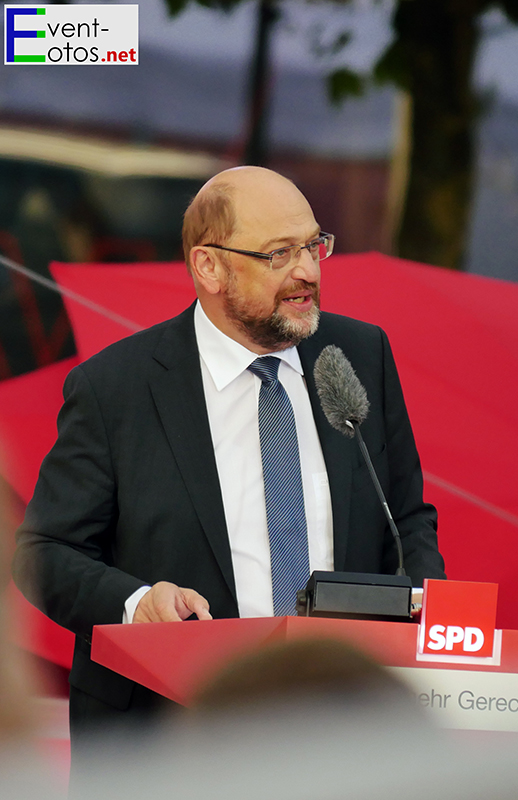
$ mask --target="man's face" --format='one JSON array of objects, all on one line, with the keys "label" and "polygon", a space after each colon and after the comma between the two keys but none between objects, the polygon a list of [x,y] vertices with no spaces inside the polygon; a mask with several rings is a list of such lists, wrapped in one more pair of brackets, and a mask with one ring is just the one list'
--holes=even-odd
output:
[{"label": "man's face", "polygon": [[[240,335],[235,337],[244,345],[257,352],[270,352],[299,344],[301,340],[313,334],[318,326],[320,285],[320,268],[306,249],[283,269],[271,270],[268,262],[235,253],[225,253],[221,263],[225,263],[226,279],[222,292],[223,307],[227,321]],[[305,244],[318,236],[320,231],[309,205],[301,193],[292,184],[286,183],[267,195],[244,198],[242,203],[237,202],[238,227],[228,247],[267,253],[286,246]]]}]

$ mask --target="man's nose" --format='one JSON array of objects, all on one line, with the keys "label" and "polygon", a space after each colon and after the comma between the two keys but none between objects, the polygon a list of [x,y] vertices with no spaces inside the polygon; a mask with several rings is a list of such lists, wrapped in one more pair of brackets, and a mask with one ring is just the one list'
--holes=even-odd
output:
[{"label": "man's nose", "polygon": [[304,280],[308,282],[315,282],[319,280],[320,276],[320,264],[319,260],[315,260],[308,250],[307,248],[302,248],[297,261],[291,272],[293,279],[300,280]]}]

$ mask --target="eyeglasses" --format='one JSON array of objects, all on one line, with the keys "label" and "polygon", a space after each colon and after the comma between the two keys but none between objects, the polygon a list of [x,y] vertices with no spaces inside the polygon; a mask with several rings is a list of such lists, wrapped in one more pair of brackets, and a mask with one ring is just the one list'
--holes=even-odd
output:
[{"label": "eyeglasses", "polygon": [[270,269],[277,270],[297,262],[303,249],[307,249],[315,262],[319,262],[327,258],[332,254],[335,240],[335,235],[328,233],[322,232],[319,236],[305,245],[294,245],[278,249],[268,253],[264,253],[253,251],[231,248],[212,243],[203,245],[205,247],[212,247],[220,250],[227,251],[249,256],[263,260],[269,261]]}]

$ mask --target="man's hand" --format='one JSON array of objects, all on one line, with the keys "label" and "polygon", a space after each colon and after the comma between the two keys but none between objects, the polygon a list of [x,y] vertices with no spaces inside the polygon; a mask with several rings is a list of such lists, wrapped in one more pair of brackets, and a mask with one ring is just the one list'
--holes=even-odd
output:
[{"label": "man's hand", "polygon": [[209,612],[209,603],[203,596],[191,589],[178,587],[177,585],[163,581],[154,585],[141,599],[136,608],[133,619],[133,623],[182,621],[195,613],[200,620],[209,620],[213,617]]}]

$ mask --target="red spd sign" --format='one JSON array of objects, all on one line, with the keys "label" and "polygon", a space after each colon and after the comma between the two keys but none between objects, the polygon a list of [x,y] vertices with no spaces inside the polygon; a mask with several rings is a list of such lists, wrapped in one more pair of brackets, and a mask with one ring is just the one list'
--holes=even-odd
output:
[{"label": "red spd sign", "polygon": [[425,580],[424,585],[423,605],[418,648],[418,653],[439,656],[462,656],[486,658],[493,655],[498,584],[434,580]]}]

